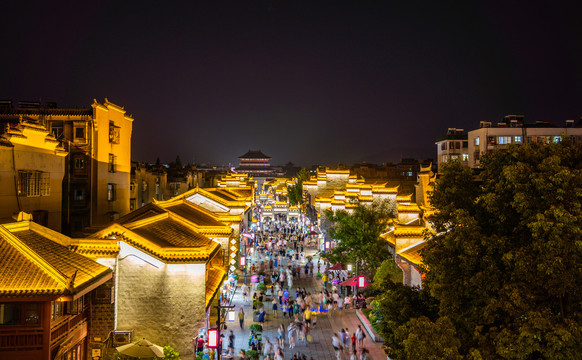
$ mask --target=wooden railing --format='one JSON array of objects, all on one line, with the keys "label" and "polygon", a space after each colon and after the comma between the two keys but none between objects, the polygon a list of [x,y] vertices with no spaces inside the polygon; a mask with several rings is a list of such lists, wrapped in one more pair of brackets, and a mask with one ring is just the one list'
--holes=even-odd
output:
[{"label": "wooden railing", "polygon": [[0,351],[15,350],[22,350],[26,349],[31,350],[42,349],[43,345],[43,329],[28,329],[16,330],[0,330]]},{"label": "wooden railing", "polygon": [[58,320],[51,328],[51,345],[65,337],[68,333],[74,329],[83,322],[86,322],[86,309],[78,314],[74,315],[67,315]]}]

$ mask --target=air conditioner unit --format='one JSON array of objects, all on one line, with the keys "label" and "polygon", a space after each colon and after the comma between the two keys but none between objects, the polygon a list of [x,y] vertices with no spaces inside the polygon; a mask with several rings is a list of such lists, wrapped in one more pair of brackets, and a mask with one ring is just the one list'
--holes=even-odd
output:
[{"label": "air conditioner unit", "polygon": [[132,330],[130,331],[114,331],[113,338],[114,347],[115,346],[117,346],[131,343],[131,341],[133,336],[133,332]]}]

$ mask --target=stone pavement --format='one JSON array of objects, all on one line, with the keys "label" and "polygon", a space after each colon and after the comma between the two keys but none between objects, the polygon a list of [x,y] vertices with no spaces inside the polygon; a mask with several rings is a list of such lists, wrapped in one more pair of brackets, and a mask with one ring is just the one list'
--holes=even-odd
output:
[{"label": "stone pavement", "polygon": [[[295,349],[289,349],[288,341],[286,336],[286,347],[284,351],[285,359],[291,359],[294,353],[305,354],[309,358],[325,360],[332,360],[336,359],[331,339],[334,332],[338,333],[343,328],[348,328],[351,335],[361,323],[356,316],[355,310],[343,310],[317,316],[317,327],[311,331],[313,342],[306,345],[297,340]],[[242,284],[242,275],[239,281],[239,287],[236,292],[232,303],[236,308],[237,314],[242,304],[245,312],[244,326],[241,331],[238,321],[238,315],[234,322],[227,322],[228,329],[224,336],[228,336],[228,330],[233,330],[235,337],[235,354],[241,349],[247,350],[250,333],[248,326],[252,324],[253,316],[252,301],[250,300],[243,304],[242,292],[240,288]],[[278,310],[278,318],[272,318],[271,302],[267,302],[264,307],[267,315],[263,332],[263,339],[268,338],[271,343],[275,343],[277,338],[277,328],[282,322],[287,327],[291,321],[289,318],[283,318],[281,310]],[[308,293],[317,294],[323,287],[321,280],[310,277],[293,280],[293,290],[289,294],[294,298],[296,287],[305,288]],[[387,358],[382,348],[382,343],[373,343],[368,333],[363,345],[369,352],[369,359],[382,360]],[[349,359],[348,355],[344,354],[343,359]],[[227,343],[226,337],[224,341],[225,347]],[[250,275],[247,279],[250,283]]]}]

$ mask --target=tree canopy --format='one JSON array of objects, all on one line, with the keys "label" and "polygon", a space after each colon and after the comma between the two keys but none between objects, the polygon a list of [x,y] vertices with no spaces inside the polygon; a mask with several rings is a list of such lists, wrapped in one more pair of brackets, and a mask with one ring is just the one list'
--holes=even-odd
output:
[{"label": "tree canopy", "polygon": [[298,179],[295,185],[288,187],[288,194],[290,205],[294,206],[303,204],[303,181],[310,179],[310,174],[308,170],[303,167],[296,175],[297,179]]},{"label": "tree canopy", "polygon": [[418,346],[418,334],[425,333],[431,342],[440,341],[434,335],[439,328],[444,332],[443,339],[454,346],[447,348],[441,344],[430,347],[448,355],[442,358],[457,358],[457,353],[467,359],[581,359],[582,332],[582,147],[566,139],[562,143],[543,144],[531,143],[508,146],[506,150],[495,150],[481,158],[482,171],[475,177],[469,169],[456,162],[446,163],[430,197],[431,203],[438,211],[432,219],[438,234],[428,239],[422,254],[427,269],[423,292],[428,292],[438,305],[438,317],[422,319],[413,315],[404,325],[386,327],[398,336],[399,344],[386,343],[394,359],[429,358],[429,352],[419,353],[424,347]]},{"label": "tree canopy", "polygon": [[334,212],[330,210],[325,210],[325,216],[332,224],[328,234],[337,241],[337,245],[326,254],[331,263],[355,263],[358,258],[362,271],[367,271],[371,276],[378,269],[384,260],[392,257],[386,241],[379,236],[388,230],[388,219],[394,217],[394,207],[388,201],[375,202],[370,206],[358,205],[351,213],[341,210]]}]

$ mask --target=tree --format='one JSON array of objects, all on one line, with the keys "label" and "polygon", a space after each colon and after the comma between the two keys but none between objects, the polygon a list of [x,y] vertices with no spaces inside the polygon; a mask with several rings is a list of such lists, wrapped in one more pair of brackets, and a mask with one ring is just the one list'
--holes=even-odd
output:
[{"label": "tree", "polygon": [[290,205],[294,206],[303,204],[303,181],[310,179],[310,174],[308,170],[303,168],[296,174],[297,180],[296,184],[288,188],[288,194]]},{"label": "tree", "polygon": [[[437,230],[442,232],[428,240],[422,255],[427,269],[425,284],[439,304],[439,318],[449,319],[461,344],[459,351],[462,356],[489,359],[565,359],[580,358],[579,350],[582,345],[582,243],[582,146],[573,144],[566,138],[562,143],[541,145],[534,143],[507,146],[505,151],[496,150],[482,157],[481,185],[470,180],[469,171],[455,162],[446,165],[429,199],[439,212],[432,220]],[[405,334],[412,335],[413,323],[407,325]]]},{"label": "tree", "polygon": [[379,236],[388,230],[388,219],[394,218],[393,206],[387,201],[375,202],[370,206],[359,205],[353,209],[352,214],[342,210],[334,212],[330,210],[325,210],[325,216],[332,224],[328,234],[337,241],[337,245],[326,254],[327,258],[333,263],[341,262],[346,263],[359,261],[361,267],[372,276],[385,259],[392,257],[386,241]]}]

